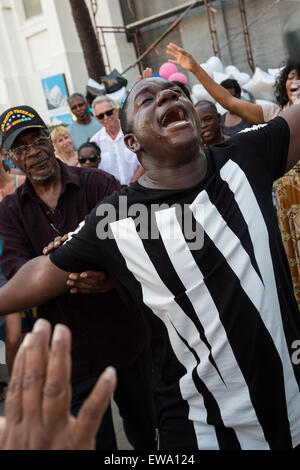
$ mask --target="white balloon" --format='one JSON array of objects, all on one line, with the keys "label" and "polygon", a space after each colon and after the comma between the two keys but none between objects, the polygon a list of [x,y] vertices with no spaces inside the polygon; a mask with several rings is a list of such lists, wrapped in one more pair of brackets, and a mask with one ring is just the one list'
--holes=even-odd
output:
[{"label": "white balloon", "polygon": [[236,75],[240,73],[238,68],[236,66],[230,65],[225,68],[225,73],[229,75],[230,75],[235,78]]},{"label": "white balloon", "polygon": [[215,101],[211,96],[201,84],[195,84],[192,88],[193,102],[194,104],[198,102],[198,101],[207,100],[211,101],[211,102],[215,103]]},{"label": "white balloon", "polygon": [[237,79],[241,87],[243,87],[251,78],[249,74],[248,73],[240,72]]},{"label": "white balloon", "polygon": [[219,84],[223,81],[231,77],[229,76],[231,75],[226,75],[228,74],[218,72],[214,72],[213,77],[214,81],[218,83]]},{"label": "white balloon", "polygon": [[219,57],[213,56],[209,58],[206,63],[210,67],[213,72],[218,72],[223,73],[224,71],[224,67],[222,61],[218,58]]},{"label": "white balloon", "polygon": [[249,82],[244,85],[243,88],[251,92],[255,99],[260,99],[268,101],[274,101],[275,97],[274,96],[274,89],[273,89],[275,81],[275,77],[265,72],[258,67],[257,66],[255,72]]},{"label": "white balloon", "polygon": [[213,72],[214,72],[212,68],[209,64],[205,63],[200,64],[201,66],[206,72],[207,73],[212,77],[213,77]]},{"label": "white balloon", "polygon": [[277,78],[280,74],[282,70],[284,67],[280,68],[269,68],[268,70],[268,74],[269,74],[277,79]]}]

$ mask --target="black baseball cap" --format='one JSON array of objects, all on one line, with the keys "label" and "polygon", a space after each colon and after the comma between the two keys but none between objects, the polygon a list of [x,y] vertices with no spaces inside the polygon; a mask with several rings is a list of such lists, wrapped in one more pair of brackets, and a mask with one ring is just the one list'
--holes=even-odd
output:
[{"label": "black baseball cap", "polygon": [[38,114],[32,107],[24,105],[20,105],[9,109],[4,112],[0,117],[0,147],[2,147],[6,150],[9,150],[12,146],[16,138],[25,130],[31,128],[40,128],[49,131],[45,123]]}]

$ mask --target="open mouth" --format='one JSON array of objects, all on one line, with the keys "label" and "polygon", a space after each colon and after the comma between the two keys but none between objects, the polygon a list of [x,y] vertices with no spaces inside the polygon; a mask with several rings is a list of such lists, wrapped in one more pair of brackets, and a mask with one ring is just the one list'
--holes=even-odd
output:
[{"label": "open mouth", "polygon": [[172,107],[172,108],[168,110],[163,114],[161,119],[160,120],[161,126],[166,128],[169,127],[177,126],[178,124],[185,123],[189,121],[188,116],[184,109],[183,109],[179,107]]}]

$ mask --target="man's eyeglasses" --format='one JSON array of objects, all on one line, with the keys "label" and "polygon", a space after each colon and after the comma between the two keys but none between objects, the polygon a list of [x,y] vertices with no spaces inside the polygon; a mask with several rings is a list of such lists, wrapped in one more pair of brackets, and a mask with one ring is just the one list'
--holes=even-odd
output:
[{"label": "man's eyeglasses", "polygon": [[101,158],[97,155],[95,154],[93,155],[89,156],[91,157],[87,157],[79,156],[78,159],[79,163],[83,164],[87,162],[88,159],[91,163],[94,163],[99,159]]},{"label": "man's eyeglasses", "polygon": [[18,147],[9,150],[9,156],[13,156],[14,158],[19,159],[24,158],[27,154],[31,147],[33,147],[37,149],[45,147],[48,147],[50,142],[51,138],[50,136],[46,137],[40,137],[30,144],[28,145],[22,145]]},{"label": "man's eyeglasses", "polygon": [[114,108],[113,108],[109,110],[96,116],[97,119],[102,120],[106,114],[106,116],[111,116],[113,114],[114,110]]}]

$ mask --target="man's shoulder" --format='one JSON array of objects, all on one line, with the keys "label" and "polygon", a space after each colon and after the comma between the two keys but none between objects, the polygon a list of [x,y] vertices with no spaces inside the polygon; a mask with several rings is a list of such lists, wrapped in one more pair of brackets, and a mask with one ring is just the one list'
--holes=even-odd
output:
[{"label": "man's shoulder", "polygon": [[90,141],[92,142],[96,142],[96,143],[98,142],[105,136],[106,132],[104,127],[103,127],[95,133],[91,138]]}]

